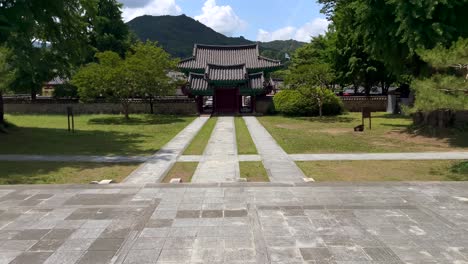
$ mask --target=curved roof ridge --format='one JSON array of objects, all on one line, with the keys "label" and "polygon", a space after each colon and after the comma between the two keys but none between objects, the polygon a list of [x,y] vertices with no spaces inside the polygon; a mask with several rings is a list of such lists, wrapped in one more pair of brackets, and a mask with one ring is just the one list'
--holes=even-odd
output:
[{"label": "curved roof ridge", "polygon": [[252,44],[234,45],[221,45],[203,44],[195,44],[194,48],[213,48],[224,49],[243,48],[256,48],[258,45],[258,43],[252,43]]},{"label": "curved roof ridge", "polygon": [[207,63],[207,66],[212,66],[220,68],[230,68],[241,67],[245,67],[246,65],[246,63],[243,63],[231,65],[224,65],[209,63]]},{"label": "curved roof ridge", "polygon": [[282,62],[279,60],[277,60],[269,58],[259,55],[258,58],[261,59],[273,62],[280,63]]}]

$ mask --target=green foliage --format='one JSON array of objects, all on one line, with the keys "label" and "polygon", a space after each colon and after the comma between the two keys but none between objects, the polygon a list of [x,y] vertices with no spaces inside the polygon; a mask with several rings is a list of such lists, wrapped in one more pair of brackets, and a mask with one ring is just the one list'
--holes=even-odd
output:
[{"label": "green foliage", "polygon": [[90,44],[97,52],[114,51],[123,57],[129,48],[131,40],[128,26],[123,22],[122,17],[121,4],[115,0],[99,0],[97,13],[91,23],[93,29],[90,33]]},{"label": "green foliage", "polygon": [[6,92],[14,76],[14,69],[13,69],[8,61],[8,59],[11,55],[10,51],[5,47],[0,46],[0,94]]},{"label": "green foliage", "polygon": [[276,111],[285,115],[292,116],[307,116],[312,114],[316,112],[316,109],[311,101],[304,98],[302,94],[297,90],[283,90],[274,96],[273,100],[275,107]]},{"label": "green foliage", "polygon": [[89,64],[81,68],[73,77],[71,83],[77,87],[80,97],[84,100],[89,100],[101,96],[122,102],[124,113],[128,119],[129,107],[132,98],[136,97],[153,96],[162,96],[171,94],[175,89],[175,84],[167,74],[169,70],[175,69],[178,61],[170,59],[169,55],[155,43],[149,41],[145,43],[138,42],[131,47],[131,51],[127,52],[124,60],[117,53],[109,51],[103,52],[96,55],[98,62]]},{"label": "green foliage", "polygon": [[416,52],[420,49],[431,49],[440,44],[446,48],[460,37],[468,37],[468,17],[466,13],[468,6],[468,1],[450,1],[446,0],[440,1],[433,0],[421,1],[377,0],[319,0],[324,6],[323,10],[334,23],[336,29],[339,33],[343,33],[346,39],[352,39],[356,44],[365,43],[364,50],[371,58],[382,62],[389,71],[395,75],[409,74],[417,76],[424,72],[425,65],[421,60]]},{"label": "green foliage", "polygon": [[78,91],[77,87],[68,83],[60,85],[54,87],[53,96],[53,97],[58,98],[74,98],[78,97]]},{"label": "green foliage", "polygon": [[[275,95],[273,99],[276,111],[288,116],[315,116],[319,115],[319,103],[315,98],[322,98],[323,103],[322,110],[322,115],[338,115],[342,113],[344,109],[343,103],[341,101],[330,89],[317,89],[301,88],[294,90],[284,90]],[[320,93],[320,95],[316,95],[315,93]]]},{"label": "green foliage", "polygon": [[427,78],[416,79],[412,83],[412,87],[415,92],[417,98],[414,109],[418,111],[431,111],[441,109],[463,110],[468,108],[468,81],[465,77],[468,72],[468,39],[460,39],[449,48],[445,48],[440,45],[431,50],[419,50],[418,54],[432,67],[434,74]]},{"label": "green foliage", "polygon": [[468,176],[468,162],[464,161],[466,162],[461,162],[452,167],[452,169],[451,169],[453,173],[464,174]]},{"label": "green foliage", "polygon": [[[181,58],[186,58],[192,56],[193,48],[194,44],[233,45],[238,45],[251,44],[253,42],[242,37],[232,38],[234,37],[227,37],[219,33],[199,22],[185,15],[179,16],[144,16],[138,17],[127,23],[130,28],[138,37],[142,41],[150,40],[156,41],[169,53],[174,57]],[[292,54],[296,49],[305,43],[292,40],[286,41],[276,41],[259,43],[261,55],[286,62],[285,53]]]}]

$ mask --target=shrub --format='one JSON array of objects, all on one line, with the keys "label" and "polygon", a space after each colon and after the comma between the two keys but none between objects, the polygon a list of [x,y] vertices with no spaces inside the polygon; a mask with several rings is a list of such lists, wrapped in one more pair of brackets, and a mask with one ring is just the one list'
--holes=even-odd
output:
[{"label": "shrub", "polygon": [[317,112],[316,105],[313,104],[311,100],[307,100],[302,93],[296,90],[283,90],[274,96],[273,100],[275,109],[279,112],[286,115],[297,116],[306,116],[310,115],[315,112]]},{"label": "shrub", "polygon": [[[315,116],[319,115],[319,108],[317,100],[313,95],[314,91],[313,89],[302,89],[301,92],[297,90],[284,90],[275,95],[273,100],[276,111],[285,115],[294,116]],[[322,110],[324,115],[338,115],[344,112],[344,107],[342,101],[330,90],[324,90],[324,96],[323,94],[324,101]]]},{"label": "shrub", "polygon": [[59,85],[55,87],[53,94],[53,97],[56,98],[74,98],[78,97],[78,92],[77,87],[70,84],[62,84],[64,85]]}]

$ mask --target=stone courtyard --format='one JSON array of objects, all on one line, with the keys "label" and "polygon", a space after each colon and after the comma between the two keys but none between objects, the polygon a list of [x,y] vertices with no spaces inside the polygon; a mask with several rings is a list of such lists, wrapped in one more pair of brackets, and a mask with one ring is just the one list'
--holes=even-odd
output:
[{"label": "stone courtyard", "polygon": [[436,263],[468,263],[468,183],[412,183],[324,184],[316,183],[278,184],[226,183],[222,184],[162,185],[158,184],[134,185],[127,184],[104,186],[89,185],[41,186],[0,186],[0,263],[206,263]]}]

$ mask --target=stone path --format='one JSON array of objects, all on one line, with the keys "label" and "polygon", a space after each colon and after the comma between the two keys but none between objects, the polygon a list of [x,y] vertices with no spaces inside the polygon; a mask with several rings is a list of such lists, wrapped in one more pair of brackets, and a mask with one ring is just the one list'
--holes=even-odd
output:
[{"label": "stone path", "polygon": [[295,154],[289,156],[296,161],[333,161],[356,160],[463,160],[468,159],[468,152],[429,152],[425,153],[367,153],[345,154]]},{"label": "stone path", "polygon": [[161,181],[164,176],[177,160],[178,158],[188,146],[191,141],[207,121],[210,117],[200,117],[196,119],[153,156],[125,179],[125,183],[153,183]]},{"label": "stone path", "polygon": [[240,177],[239,168],[239,164],[237,154],[237,147],[235,131],[234,117],[219,117],[207,146],[192,179],[192,182],[197,183],[233,182],[238,181]]},{"label": "stone path", "polygon": [[0,155],[0,161],[25,161],[48,162],[79,162],[102,163],[140,163],[148,161],[152,157],[148,156],[92,156],[70,155]]},{"label": "stone path", "polygon": [[[417,153],[354,153],[332,154],[289,154],[290,158],[295,161],[333,161],[356,160],[468,160],[468,152],[421,152]],[[0,155],[0,161],[30,161],[53,162],[82,162],[105,163],[135,163],[148,161],[151,157],[149,156],[62,156],[40,155]],[[178,157],[177,161],[182,162],[198,162],[202,160],[203,155],[183,155]],[[259,155],[238,155],[238,161],[261,161],[262,157]]]},{"label": "stone path", "polygon": [[276,142],[268,132],[259,122],[255,117],[251,116],[249,117],[243,117],[245,121],[251,136],[262,159],[269,176],[271,182],[301,182],[305,176],[301,170],[281,147]]},{"label": "stone path", "polygon": [[364,264],[443,263],[468,263],[468,182],[450,183],[428,183],[304,184],[252,184],[246,183],[224,184],[161,185],[157,184],[96,186],[84,185],[0,186],[0,263],[28,263],[64,264],[107,263],[111,264],[150,263],[194,264],[211,263],[236,264],[263,264],[360,263]]}]

